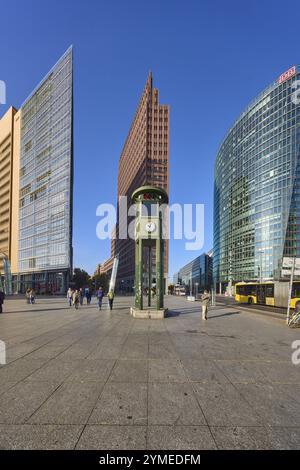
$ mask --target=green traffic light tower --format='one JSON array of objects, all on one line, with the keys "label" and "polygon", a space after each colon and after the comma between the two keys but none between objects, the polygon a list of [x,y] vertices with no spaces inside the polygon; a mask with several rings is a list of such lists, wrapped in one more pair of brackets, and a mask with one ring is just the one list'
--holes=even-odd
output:
[{"label": "green traffic light tower", "polygon": [[[168,204],[168,195],[163,189],[152,186],[142,186],[134,191],[132,195],[132,202],[136,205],[135,228],[135,307],[131,307],[131,313],[134,317],[143,318],[163,318],[166,311],[163,306],[164,290],[164,281],[163,277],[164,267],[164,239],[163,237],[164,211],[161,206]],[[147,250],[148,264],[148,306],[145,310],[143,307],[143,269],[144,264],[143,254]],[[151,307],[152,279],[152,256],[153,250],[155,250],[156,280],[156,308]]]}]

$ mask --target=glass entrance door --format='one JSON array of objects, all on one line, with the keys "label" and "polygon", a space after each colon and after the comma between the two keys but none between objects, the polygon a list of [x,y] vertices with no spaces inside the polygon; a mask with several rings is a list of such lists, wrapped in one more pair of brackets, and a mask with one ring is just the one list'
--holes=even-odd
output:
[{"label": "glass entrance door", "polygon": [[258,285],[257,288],[257,303],[262,304],[266,304],[266,286],[264,285]]}]

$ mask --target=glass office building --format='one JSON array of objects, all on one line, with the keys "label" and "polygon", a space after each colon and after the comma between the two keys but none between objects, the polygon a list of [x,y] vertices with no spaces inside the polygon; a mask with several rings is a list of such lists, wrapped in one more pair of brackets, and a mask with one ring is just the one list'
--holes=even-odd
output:
[{"label": "glass office building", "polygon": [[23,105],[21,109],[20,175],[19,212],[18,281],[18,291],[24,291],[27,287],[32,287],[41,292],[61,293],[66,290],[72,268],[72,197],[73,175],[73,121],[72,117],[73,93],[72,70],[72,47],[66,52],[33,92]]},{"label": "glass office building", "polygon": [[295,66],[283,74],[256,98],[239,117],[227,134],[219,149],[215,164],[214,197],[214,281],[217,285],[217,290],[225,291],[225,287],[240,281],[281,279],[282,256],[300,256],[300,168],[299,164],[300,120],[299,92],[300,68]]},{"label": "glass office building", "polygon": [[179,284],[184,287],[188,293],[191,292],[194,296],[206,289],[210,290],[212,282],[212,271],[213,261],[212,252],[204,253],[191,261],[181,268],[174,276],[174,285]]}]

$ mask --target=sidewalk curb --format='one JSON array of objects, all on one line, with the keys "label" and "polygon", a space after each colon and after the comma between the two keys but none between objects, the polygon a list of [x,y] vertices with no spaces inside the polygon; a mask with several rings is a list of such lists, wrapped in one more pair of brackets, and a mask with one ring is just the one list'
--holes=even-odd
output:
[{"label": "sidewalk curb", "polygon": [[[277,319],[284,321],[286,321],[286,315],[283,313],[270,312],[265,310],[265,311],[253,308],[250,308],[252,309],[242,306],[234,306],[228,305],[228,307],[231,307],[236,310],[246,311],[247,312],[256,314]],[[225,306],[225,304],[218,304],[221,305]]]}]

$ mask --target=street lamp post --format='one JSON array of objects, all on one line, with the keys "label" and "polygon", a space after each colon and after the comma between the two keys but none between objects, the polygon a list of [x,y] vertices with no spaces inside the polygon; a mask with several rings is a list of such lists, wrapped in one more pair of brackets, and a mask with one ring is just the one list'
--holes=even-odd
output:
[{"label": "street lamp post", "polygon": [[259,275],[259,279],[258,279],[260,284],[261,284],[263,279],[262,272],[262,256],[264,253],[264,251],[263,250],[259,250]]},{"label": "street lamp post", "polygon": [[229,254],[229,291],[228,293],[231,298],[232,294],[232,252],[230,249]]},{"label": "street lamp post", "polygon": [[216,284],[213,278],[212,283],[212,290],[211,301],[211,305],[214,306],[216,305]]}]

